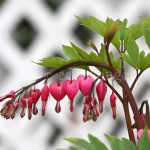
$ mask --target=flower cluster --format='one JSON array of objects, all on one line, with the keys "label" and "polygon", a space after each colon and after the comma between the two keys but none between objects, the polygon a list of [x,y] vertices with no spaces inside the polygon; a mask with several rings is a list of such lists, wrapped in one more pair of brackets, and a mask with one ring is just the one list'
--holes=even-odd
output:
[{"label": "flower cluster", "polygon": [[[26,108],[28,112],[28,119],[30,120],[32,117],[32,115],[36,115],[38,113],[37,102],[38,102],[40,98],[42,103],[42,107],[41,109],[42,115],[45,115],[47,102],[50,96],[51,95],[56,101],[55,111],[58,113],[62,110],[61,109],[60,101],[64,99],[65,96],[67,96],[70,102],[70,111],[72,112],[74,109],[74,99],[79,91],[83,94],[84,98],[83,107],[82,114],[83,112],[83,121],[85,122],[92,119],[94,121],[96,121],[99,114],[103,112],[103,105],[106,93],[107,93],[107,87],[103,79],[100,79],[99,83],[96,86],[96,92],[97,96],[98,97],[94,96],[94,88],[95,84],[98,79],[94,80],[94,78],[90,75],[79,75],[76,79],[66,80],[62,82],[52,82],[49,86],[46,79],[46,81],[42,89],[36,89],[34,86],[34,89],[30,89],[29,91],[25,91],[25,94],[20,94],[18,99],[19,100],[15,101],[18,95],[13,91],[1,98],[0,97],[0,101],[2,101],[7,98],[11,98],[12,99],[6,102],[1,110],[1,114],[5,119],[15,118],[15,115],[19,107],[21,107],[20,117],[22,118],[25,116]],[[112,109],[113,118],[115,119],[116,117],[116,97],[113,91],[110,97],[110,105]]]}]

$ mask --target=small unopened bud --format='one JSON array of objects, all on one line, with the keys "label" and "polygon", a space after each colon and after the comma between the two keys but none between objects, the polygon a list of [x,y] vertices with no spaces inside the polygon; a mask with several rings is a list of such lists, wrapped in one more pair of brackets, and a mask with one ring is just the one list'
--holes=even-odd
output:
[{"label": "small unopened bud", "polygon": [[110,97],[110,104],[112,109],[113,117],[115,120],[116,118],[116,97],[114,93],[113,91]]}]

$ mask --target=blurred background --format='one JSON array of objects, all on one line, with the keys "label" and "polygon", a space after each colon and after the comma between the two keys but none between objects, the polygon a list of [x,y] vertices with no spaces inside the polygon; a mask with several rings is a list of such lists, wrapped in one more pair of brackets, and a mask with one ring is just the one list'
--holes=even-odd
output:
[{"label": "blurred background", "polygon": [[[87,17],[87,16],[92,15],[104,21],[108,17],[115,19],[122,19],[126,18],[129,20],[129,24],[139,21],[139,16],[150,17],[149,1],[135,0],[73,0],[0,0],[0,95],[4,95],[12,89],[16,90],[47,73],[50,69],[36,65],[32,61],[38,61],[42,58],[47,57],[52,55],[64,57],[61,45],[69,45],[71,41],[88,51],[90,50],[86,43],[88,39],[93,40],[99,47],[102,38],[85,28],[81,26],[75,16]],[[82,123],[82,108],[83,98],[80,92],[76,98],[76,107],[73,113],[69,113],[69,107],[67,98],[61,102],[62,110],[61,114],[56,114],[54,110],[56,102],[51,97],[47,109],[47,113],[43,118],[39,112],[38,116],[34,116],[30,122],[26,117],[20,120],[19,113],[14,120],[6,120],[0,117],[0,150],[53,150],[57,148],[67,148],[70,144],[63,140],[64,137],[76,137],[87,138],[87,134],[91,133],[106,142],[103,135],[105,133],[118,136],[119,137],[128,137],[126,129],[122,107],[118,100],[117,112],[118,116],[115,122],[112,118],[111,110],[109,106],[109,96],[112,91],[108,91],[104,111],[98,119],[96,123],[91,121],[86,123]],[[150,72],[146,71],[138,82],[138,87],[136,87],[134,91],[135,97],[140,104],[143,99],[149,99],[150,82],[147,82],[150,80],[148,76]],[[133,81],[133,69],[127,68],[126,73],[129,82]],[[145,49],[148,51],[147,47],[143,45],[145,39],[141,39],[137,41],[141,44],[141,49]],[[74,78],[84,71],[74,70],[73,75]],[[65,70],[64,75],[64,79],[69,70]],[[40,89],[44,84],[43,83],[38,85]],[[37,107],[41,107],[40,101]],[[55,80],[57,76],[51,79],[51,80]]]}]

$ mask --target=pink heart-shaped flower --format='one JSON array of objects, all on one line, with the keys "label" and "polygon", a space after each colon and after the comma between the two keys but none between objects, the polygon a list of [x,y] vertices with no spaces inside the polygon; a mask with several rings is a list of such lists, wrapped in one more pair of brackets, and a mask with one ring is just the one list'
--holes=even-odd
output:
[{"label": "pink heart-shaped flower", "polygon": [[53,82],[53,84],[52,82],[49,88],[51,94],[56,101],[58,101],[62,100],[65,96],[66,94],[64,88],[64,83],[63,82],[59,84],[57,82]]}]

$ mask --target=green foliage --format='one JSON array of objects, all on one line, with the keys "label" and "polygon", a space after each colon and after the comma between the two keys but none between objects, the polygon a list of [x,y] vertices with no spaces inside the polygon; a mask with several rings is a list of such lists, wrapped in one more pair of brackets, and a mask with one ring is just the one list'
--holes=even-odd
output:
[{"label": "green foliage", "polygon": [[144,36],[147,44],[150,50],[150,19],[148,18],[143,18],[144,22]]},{"label": "green foliage", "polygon": [[63,66],[69,63],[68,61],[62,58],[58,57],[47,57],[49,58],[44,58],[38,63],[37,64],[44,66],[55,68],[58,68]]},{"label": "green foliage", "polygon": [[[94,136],[90,134],[88,134],[88,138],[89,140],[87,141],[83,139],[79,138],[65,138],[65,140],[66,140],[76,146],[76,147],[73,146],[68,149],[69,150],[109,150],[109,148],[97,138]],[[105,133],[105,136],[107,139],[109,141],[111,150],[137,150],[136,146],[129,140],[125,138],[119,139],[114,136],[106,135]],[[149,150],[150,148],[150,141],[147,134],[147,133],[145,128],[144,134],[143,132],[142,136],[138,142],[138,150]]]},{"label": "green foliage", "polygon": [[104,22],[99,20],[96,18],[92,16],[88,17],[90,18],[85,18],[77,17],[80,21],[82,24],[84,26],[90,29],[103,36],[104,36],[105,24]]},{"label": "green foliage", "polygon": [[[68,57],[65,59],[57,57],[50,57],[42,59],[38,64],[44,66],[55,68],[63,67],[64,66],[70,63],[80,61],[84,61],[102,63],[109,65],[108,60],[106,53],[105,45],[110,43],[115,46],[116,50],[117,50],[120,57],[115,57],[113,53],[109,50],[109,56],[113,65],[113,66],[116,70],[120,70],[121,68],[121,58],[128,64],[132,67],[139,70],[143,71],[148,68],[150,67],[150,54],[149,52],[146,56],[144,51],[140,51],[136,40],[142,36],[146,37],[145,38],[146,43],[150,49],[150,19],[146,18],[142,18],[140,22],[127,26],[127,19],[122,20],[124,21],[118,20],[114,20],[110,18],[107,18],[105,22],[98,19],[92,16],[91,16],[87,18],[77,17],[80,21],[82,25],[90,29],[98,34],[103,37],[104,41],[101,45],[100,50],[100,51],[95,49],[97,49],[93,42],[92,43],[93,47],[93,51],[92,51],[88,53],[84,50],[76,45],[72,43],[71,42],[71,46],[68,46],[62,45],[64,54]],[[78,66],[73,68],[78,68],[86,70],[90,70],[88,66]],[[98,70],[104,73],[109,72],[108,70],[103,68],[97,67]],[[97,52],[94,51],[99,51],[99,55]]]},{"label": "green foliage", "polygon": [[141,137],[138,144],[138,149],[141,150],[150,150],[150,141],[148,137],[147,130],[145,127],[144,132]]}]

